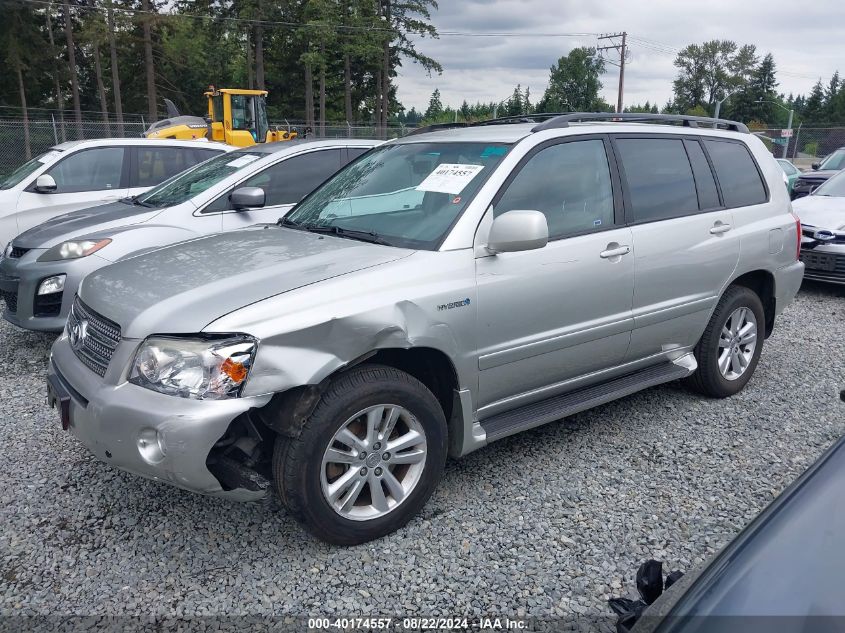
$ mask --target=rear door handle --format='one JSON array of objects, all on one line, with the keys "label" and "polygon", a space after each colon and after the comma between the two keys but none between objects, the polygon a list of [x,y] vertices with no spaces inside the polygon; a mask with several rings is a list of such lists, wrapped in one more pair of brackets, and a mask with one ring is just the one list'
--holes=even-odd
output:
[{"label": "rear door handle", "polygon": [[627,245],[623,245],[600,252],[600,257],[606,259],[621,256],[630,253],[630,247]]},{"label": "rear door handle", "polygon": [[710,233],[715,235],[718,234],[722,234],[727,232],[731,230],[732,226],[729,224],[720,222],[716,222],[713,226],[709,231]]}]

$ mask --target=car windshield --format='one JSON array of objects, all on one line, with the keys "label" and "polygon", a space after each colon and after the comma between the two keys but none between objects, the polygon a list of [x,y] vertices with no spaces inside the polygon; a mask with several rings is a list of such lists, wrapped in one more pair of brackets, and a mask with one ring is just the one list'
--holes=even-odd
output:
[{"label": "car windshield", "polygon": [[840,170],[845,169],[845,149],[840,149],[833,152],[822,161],[819,167],[820,170]]},{"label": "car windshield", "polygon": [[419,142],[386,145],[371,151],[346,167],[301,202],[285,219],[283,223],[309,229],[320,229],[340,235],[367,234],[388,245],[434,250],[479,189],[511,147],[507,143]]},{"label": "car windshield", "polygon": [[231,154],[222,154],[204,162],[194,168],[180,174],[166,181],[134,199],[138,205],[161,208],[180,204],[203,192],[232,174],[245,168],[263,156],[259,153],[239,151]]},{"label": "car windshield", "polygon": [[778,162],[785,174],[790,176],[796,173],[797,169],[788,161],[783,159],[778,159],[777,163]]},{"label": "car windshield", "polygon": [[814,191],[812,195],[817,196],[840,197],[845,197],[845,170],[827,180]]},{"label": "car windshield", "polygon": [[58,150],[51,150],[40,155],[32,159],[20,166],[9,174],[0,178],[0,190],[4,190],[9,189],[15,186],[43,165],[49,162],[60,153]]}]

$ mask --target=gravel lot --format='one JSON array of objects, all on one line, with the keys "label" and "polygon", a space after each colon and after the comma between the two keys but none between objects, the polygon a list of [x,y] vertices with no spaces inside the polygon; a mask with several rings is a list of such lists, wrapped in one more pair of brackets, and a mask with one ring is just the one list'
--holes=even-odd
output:
[{"label": "gravel lot", "polygon": [[449,465],[440,487],[421,515],[400,532],[368,545],[342,549],[321,544],[302,532],[278,503],[244,505],[203,497],[118,472],[95,460],[59,424],[44,402],[44,370],[52,337],[19,331],[0,323],[0,451],[5,461],[0,472],[0,615],[39,614],[189,616],[213,614],[406,615],[607,615],[607,597],[632,593],[635,568],[648,556],[664,560],[668,567],[689,570],[722,546],[845,431],[845,407],[838,402],[838,389],[845,386],[845,290],[807,283],[766,344],[755,377],[741,395],[724,401],[704,400],[673,384],[649,390],[566,420],[507,439]]}]

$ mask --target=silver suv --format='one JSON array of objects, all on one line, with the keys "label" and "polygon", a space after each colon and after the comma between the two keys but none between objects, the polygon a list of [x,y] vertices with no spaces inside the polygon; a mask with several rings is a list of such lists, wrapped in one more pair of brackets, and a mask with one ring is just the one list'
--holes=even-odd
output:
[{"label": "silver suv", "polygon": [[101,459],[122,469],[195,491],[243,500],[261,499],[272,481],[290,512],[317,537],[339,545],[364,542],[396,530],[417,513],[435,489],[448,455],[459,457],[499,439],[664,382],[681,379],[706,396],[725,397],[739,392],[751,377],[775,320],[800,287],[804,265],[798,261],[799,231],[778,166],[764,145],[741,124],[686,117],[574,114],[525,123],[498,122],[419,133],[381,145],[347,166],[304,199],[281,222],[200,238],[98,269],[83,281],[65,331],[54,346],[48,374],[50,401],[59,405],[62,423]]}]

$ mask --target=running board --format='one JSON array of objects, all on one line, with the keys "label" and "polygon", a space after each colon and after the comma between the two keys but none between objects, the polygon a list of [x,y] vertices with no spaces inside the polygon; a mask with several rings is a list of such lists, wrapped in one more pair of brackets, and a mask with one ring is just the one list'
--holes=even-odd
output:
[{"label": "running board", "polygon": [[525,430],[557,420],[634,393],[640,390],[685,377],[695,371],[697,365],[691,354],[675,362],[667,362],[651,366],[633,373],[612,379],[606,382],[584,387],[512,410],[497,414],[479,422],[485,432],[487,442],[491,442]]}]

